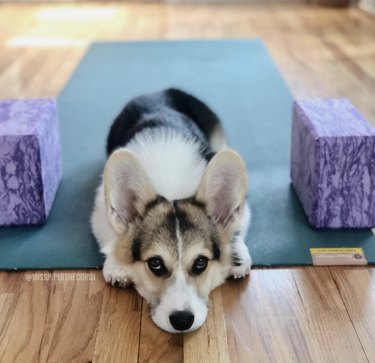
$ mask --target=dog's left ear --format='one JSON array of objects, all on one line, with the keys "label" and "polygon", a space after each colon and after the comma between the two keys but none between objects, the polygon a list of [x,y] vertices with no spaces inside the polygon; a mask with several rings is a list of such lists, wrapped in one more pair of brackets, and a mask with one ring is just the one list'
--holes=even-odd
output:
[{"label": "dog's left ear", "polygon": [[147,203],[157,197],[152,187],[148,176],[144,168],[131,152],[125,149],[121,149],[112,153],[106,164],[104,171],[104,186],[108,215],[110,223],[117,233],[122,233],[131,224],[135,222],[138,218],[142,216]]},{"label": "dog's left ear", "polygon": [[217,153],[211,160],[208,165],[196,195],[197,200],[203,201],[207,207],[207,211],[215,223],[221,224],[224,228],[229,228],[232,220],[243,206],[246,198],[247,190],[247,175],[245,166],[241,158],[237,153],[230,149],[226,149]]}]

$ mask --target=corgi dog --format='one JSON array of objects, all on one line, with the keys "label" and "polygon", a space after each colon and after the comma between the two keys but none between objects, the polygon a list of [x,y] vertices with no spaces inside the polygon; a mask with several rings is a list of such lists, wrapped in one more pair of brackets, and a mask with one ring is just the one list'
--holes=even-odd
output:
[{"label": "corgi dog", "polygon": [[139,96],[129,102],[114,121],[109,132],[106,148],[108,159],[105,165],[101,184],[98,189],[91,218],[92,230],[105,257],[103,272],[105,281],[111,285],[124,287],[132,284],[149,305],[152,319],[157,326],[166,331],[174,333],[193,331],[201,326],[206,319],[209,293],[229,277],[241,278],[250,273],[251,257],[244,242],[250,219],[250,211],[246,201],[247,189],[247,173],[244,163],[239,155],[228,147],[221,123],[215,113],[204,103],[193,96],[177,89],[169,89],[156,93]]}]

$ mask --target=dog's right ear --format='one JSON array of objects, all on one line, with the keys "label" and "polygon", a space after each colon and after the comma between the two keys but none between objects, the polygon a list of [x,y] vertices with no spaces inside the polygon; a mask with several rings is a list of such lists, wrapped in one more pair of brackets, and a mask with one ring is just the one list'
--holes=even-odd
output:
[{"label": "dog's right ear", "polygon": [[247,186],[247,175],[245,165],[240,156],[234,151],[230,149],[224,149],[216,154],[210,161],[204,174],[196,195],[197,200],[204,202],[206,205],[207,211],[213,222],[220,225],[229,230],[235,218],[242,209],[246,200]]},{"label": "dog's right ear", "polygon": [[143,167],[130,151],[123,149],[113,152],[106,164],[104,171],[104,187],[107,210],[110,223],[117,233],[121,233],[126,229],[128,225],[134,223],[144,212],[145,207],[148,202],[157,197],[152,187],[147,174]]}]

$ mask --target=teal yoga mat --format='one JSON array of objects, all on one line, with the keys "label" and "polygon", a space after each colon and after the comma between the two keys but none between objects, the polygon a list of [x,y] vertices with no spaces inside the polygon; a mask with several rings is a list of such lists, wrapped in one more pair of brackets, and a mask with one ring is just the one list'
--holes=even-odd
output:
[{"label": "teal yoga mat", "polygon": [[89,220],[95,191],[105,160],[104,148],[106,135],[111,122],[126,102],[134,96],[172,86],[188,91],[207,102],[221,117],[231,145],[244,157],[249,173],[249,200],[252,210],[252,223],[247,240],[256,266],[300,265],[311,264],[309,247],[363,247],[369,263],[375,263],[375,237],[370,230],[354,231],[315,231],[309,227],[307,220],[290,184],[289,167],[292,97],[261,41],[257,40],[229,40],[225,41],[201,41],[102,43],[93,44],[58,99],[63,155],[64,176],[47,224],[41,227],[0,228],[0,269],[84,268],[101,267],[103,261],[90,230]]}]

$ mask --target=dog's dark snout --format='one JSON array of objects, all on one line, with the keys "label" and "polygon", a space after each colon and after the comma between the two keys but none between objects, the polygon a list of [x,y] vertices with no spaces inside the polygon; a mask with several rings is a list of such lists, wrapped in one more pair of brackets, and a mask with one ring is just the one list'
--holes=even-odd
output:
[{"label": "dog's dark snout", "polygon": [[170,322],[172,326],[175,330],[181,331],[188,330],[192,325],[194,321],[194,315],[189,311],[174,311],[169,317]]}]

